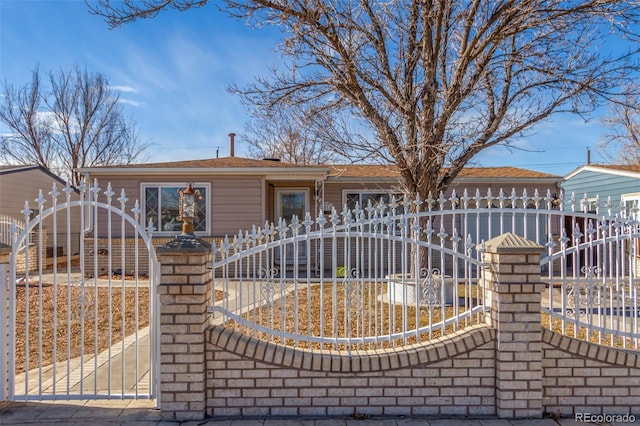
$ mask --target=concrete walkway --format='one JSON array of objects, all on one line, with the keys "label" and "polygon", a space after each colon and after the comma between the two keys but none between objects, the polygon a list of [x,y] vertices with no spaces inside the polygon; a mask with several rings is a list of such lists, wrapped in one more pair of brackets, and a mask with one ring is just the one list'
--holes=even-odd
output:
[{"label": "concrete walkway", "polygon": [[[576,425],[580,424],[569,418],[557,419],[536,419],[508,420],[493,418],[404,418],[393,417],[356,419],[352,418],[295,418],[251,419],[247,418],[225,419],[206,419],[201,421],[179,422],[162,420],[160,411],[154,408],[154,401],[146,400],[99,400],[93,401],[27,402],[11,403],[0,409],[0,425],[48,425],[55,424],[100,426],[105,425],[159,426],[172,425],[198,426],[202,425],[223,426],[353,426],[366,426],[371,425],[394,426],[410,425],[433,426],[536,426]],[[633,423],[626,424],[640,425],[640,418]],[[621,423],[596,423],[602,425],[612,425]]]},{"label": "concrete walkway", "polygon": [[[41,393],[47,398],[67,392],[72,395],[89,394],[101,394],[106,395],[110,391],[114,393],[135,395],[136,389],[139,395],[149,394],[150,389],[149,384],[150,361],[149,356],[149,326],[138,331],[137,337],[134,333],[129,336],[123,342],[119,342],[94,357],[85,355],[84,359],[74,358],[68,362],[64,361],[57,363],[55,373],[52,365],[29,371],[29,375],[22,373],[16,376],[15,383],[16,394],[24,395],[26,393],[35,397]],[[138,369],[134,369],[137,361]],[[67,398],[63,395],[58,398]]]}]

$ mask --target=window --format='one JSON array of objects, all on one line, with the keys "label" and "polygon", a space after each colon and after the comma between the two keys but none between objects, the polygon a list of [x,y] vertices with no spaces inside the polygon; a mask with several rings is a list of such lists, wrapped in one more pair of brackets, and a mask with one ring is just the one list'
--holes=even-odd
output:
[{"label": "window", "polygon": [[[142,184],[142,191],[144,203],[143,207],[144,215],[147,225],[151,219],[154,226],[158,232],[165,233],[174,233],[182,231],[182,222],[178,220],[179,211],[178,202],[179,197],[178,190],[186,188],[186,184],[162,183],[164,184]],[[194,229],[196,233],[209,233],[209,204],[208,200],[210,189],[208,184],[201,184],[195,183],[192,187],[200,192],[200,197],[197,201],[197,216],[194,222]]]},{"label": "window", "polygon": [[596,201],[597,201],[596,197],[590,197],[585,200],[581,200],[580,203],[580,211],[583,211],[585,208],[587,213],[596,213]]},{"label": "window", "polygon": [[382,200],[387,207],[389,205],[394,195],[397,203],[401,202],[403,198],[402,194],[398,193],[384,192],[376,192],[364,191],[348,190],[343,192],[343,200],[349,210],[353,210],[358,202],[361,209],[365,209],[369,204],[369,199],[373,207],[380,206]]},{"label": "window", "polygon": [[630,194],[622,194],[622,200],[627,210],[621,213],[626,217],[633,220],[640,220],[640,212],[633,210],[640,208],[640,193],[634,193]]}]

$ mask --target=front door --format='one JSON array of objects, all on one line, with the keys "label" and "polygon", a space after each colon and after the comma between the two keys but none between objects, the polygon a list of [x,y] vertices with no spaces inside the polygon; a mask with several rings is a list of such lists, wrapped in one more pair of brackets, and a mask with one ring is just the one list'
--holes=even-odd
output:
[{"label": "front door", "polygon": [[285,219],[287,224],[290,224],[294,215],[296,215],[301,222],[304,220],[305,215],[309,210],[308,205],[309,191],[306,189],[277,189],[276,217]]},{"label": "front door", "polygon": [[[276,217],[284,219],[287,225],[291,225],[291,221],[295,215],[300,222],[304,221],[305,216],[309,209],[309,189],[278,189],[276,192]],[[297,244],[297,263],[293,245],[289,244],[286,245],[284,254],[285,260],[281,266],[282,270],[291,269],[297,265],[298,269],[304,268],[307,263],[306,243],[301,242]],[[304,233],[304,226],[297,229],[300,234]],[[289,231],[288,236],[293,235]],[[281,257],[278,253],[276,257]]]}]

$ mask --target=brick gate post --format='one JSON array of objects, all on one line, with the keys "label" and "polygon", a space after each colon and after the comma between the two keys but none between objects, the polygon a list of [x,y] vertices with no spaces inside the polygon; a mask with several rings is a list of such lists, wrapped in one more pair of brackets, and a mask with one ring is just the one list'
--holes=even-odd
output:
[{"label": "brick gate post", "polygon": [[159,288],[160,314],[160,408],[165,419],[184,421],[189,420],[202,420],[205,416],[206,393],[205,360],[205,329],[209,322],[207,307],[211,304],[212,286],[211,272],[206,265],[211,259],[211,248],[208,242],[192,236],[182,235],[163,246],[157,248],[161,271]]},{"label": "brick gate post", "polygon": [[7,278],[9,270],[8,270],[11,247],[0,242],[0,369],[0,408],[2,408],[3,402],[8,400],[9,390],[9,358],[10,354],[9,347],[9,338],[10,316],[9,318],[10,296],[9,281]]},{"label": "brick gate post", "polygon": [[486,285],[487,323],[496,329],[496,414],[503,418],[522,418],[526,417],[541,418],[543,414],[542,360],[541,294],[546,284],[541,283],[540,256],[544,250],[542,246],[511,233],[507,233],[486,242],[484,256]]}]

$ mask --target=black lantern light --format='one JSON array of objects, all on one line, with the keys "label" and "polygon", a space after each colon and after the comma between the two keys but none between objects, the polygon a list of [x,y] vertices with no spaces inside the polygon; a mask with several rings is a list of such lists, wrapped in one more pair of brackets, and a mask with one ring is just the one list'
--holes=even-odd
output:
[{"label": "black lantern light", "polygon": [[179,213],[178,220],[183,221],[182,230],[182,235],[194,235],[194,221],[196,217],[197,209],[197,201],[200,197],[200,191],[192,189],[192,183],[187,181],[187,189],[178,189],[179,197]]}]

